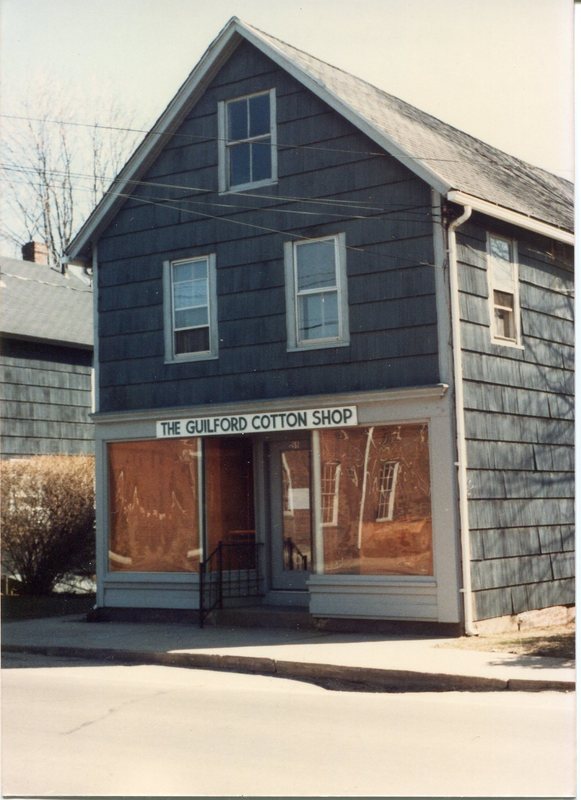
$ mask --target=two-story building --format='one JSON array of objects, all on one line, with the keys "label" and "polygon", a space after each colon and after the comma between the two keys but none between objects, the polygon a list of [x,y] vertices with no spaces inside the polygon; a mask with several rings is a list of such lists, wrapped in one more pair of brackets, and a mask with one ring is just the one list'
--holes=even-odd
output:
[{"label": "two-story building", "polygon": [[388,94],[234,18],[218,35],[70,246],[67,257],[91,264],[94,272],[98,529],[98,607],[197,609],[200,564],[221,544],[256,543],[262,583],[263,602],[307,607],[312,617],[416,621],[477,627],[479,621],[573,603],[573,414],[572,187],[568,182],[495,149]]}]

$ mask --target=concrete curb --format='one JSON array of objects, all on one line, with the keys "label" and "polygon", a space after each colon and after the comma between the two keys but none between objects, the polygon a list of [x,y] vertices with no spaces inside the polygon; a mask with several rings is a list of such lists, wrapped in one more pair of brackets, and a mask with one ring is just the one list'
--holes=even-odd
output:
[{"label": "concrete curb", "polygon": [[571,681],[504,679],[422,672],[345,666],[304,662],[278,661],[270,658],[247,656],[227,656],[212,654],[134,651],[110,648],[91,648],[60,646],[6,645],[1,648],[4,653],[25,653],[57,657],[104,661],[119,664],[146,664],[260,675],[306,681],[331,689],[346,691],[402,693],[407,692],[459,692],[524,691],[529,692],[552,691],[570,692],[575,690],[575,683]]}]

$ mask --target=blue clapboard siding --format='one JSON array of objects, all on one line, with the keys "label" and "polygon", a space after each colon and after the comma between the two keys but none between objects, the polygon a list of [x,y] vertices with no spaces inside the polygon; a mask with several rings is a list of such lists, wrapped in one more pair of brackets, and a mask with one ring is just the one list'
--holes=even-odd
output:
[{"label": "blue clapboard siding", "polygon": [[9,457],[56,454],[85,454],[94,452],[94,430],[89,417],[92,403],[92,351],[13,339],[5,338],[0,341],[0,400],[2,407],[1,457]]},{"label": "blue clapboard siding", "polygon": [[515,238],[518,242],[520,297],[523,349],[493,345],[490,338],[486,252],[486,224],[478,217],[461,228],[459,243],[463,362],[471,538],[472,574],[476,619],[483,619],[574,602],[574,482],[573,413],[574,367],[572,251],[562,245],[497,224],[488,231]]},{"label": "blue clapboard siding", "polygon": [[[99,242],[100,411],[166,407],[429,384],[439,381],[430,192],[428,187],[262,54],[244,42],[220,71],[145,176],[114,221]],[[351,346],[287,354],[283,244],[299,237],[316,237],[340,232],[346,235]],[[162,267],[164,260],[216,253],[220,358],[210,361],[164,365]],[[217,102],[272,88],[276,89],[278,130],[278,184],[247,193],[218,195]]]}]

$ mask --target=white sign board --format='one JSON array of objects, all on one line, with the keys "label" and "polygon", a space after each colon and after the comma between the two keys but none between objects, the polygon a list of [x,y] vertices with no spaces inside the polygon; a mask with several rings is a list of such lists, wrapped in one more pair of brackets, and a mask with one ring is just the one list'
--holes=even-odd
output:
[{"label": "white sign board", "polygon": [[285,431],[348,427],[357,424],[357,407],[353,406],[256,413],[252,414],[215,416],[157,421],[156,426],[156,438],[169,438],[197,436],[227,435],[249,433],[265,433]]}]

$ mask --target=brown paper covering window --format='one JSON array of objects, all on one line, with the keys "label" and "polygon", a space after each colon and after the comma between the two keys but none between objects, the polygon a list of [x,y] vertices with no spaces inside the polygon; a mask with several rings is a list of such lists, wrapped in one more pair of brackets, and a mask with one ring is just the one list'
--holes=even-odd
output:
[{"label": "brown paper covering window", "polygon": [[109,568],[113,571],[152,572],[188,572],[198,569],[200,554],[198,495],[198,443],[196,439],[184,439],[111,443],[108,447],[109,469],[110,528]]}]

